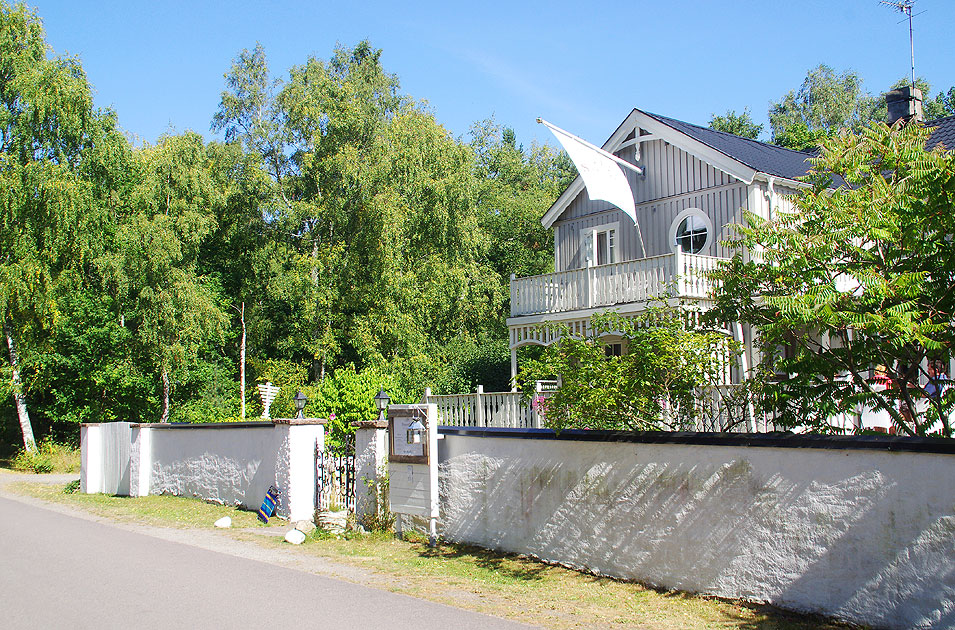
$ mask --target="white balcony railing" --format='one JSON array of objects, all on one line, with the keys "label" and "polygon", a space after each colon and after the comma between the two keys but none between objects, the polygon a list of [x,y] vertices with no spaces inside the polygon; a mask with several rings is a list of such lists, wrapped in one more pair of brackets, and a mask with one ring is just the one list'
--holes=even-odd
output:
[{"label": "white balcony railing", "polygon": [[478,385],[476,393],[445,395],[431,395],[430,387],[426,389],[421,403],[435,403],[438,408],[439,424],[450,426],[531,428],[542,427],[543,416],[537,408],[538,402],[551,396],[556,389],[557,381],[537,381],[537,394],[529,405],[524,404],[522,392],[485,392],[483,386]]},{"label": "white balcony railing", "polygon": [[678,252],[673,254],[530,277],[511,279],[511,316],[557,313],[591,308],[646,301],[656,298],[674,297],[707,298],[712,285],[706,274],[717,267],[720,258]]}]

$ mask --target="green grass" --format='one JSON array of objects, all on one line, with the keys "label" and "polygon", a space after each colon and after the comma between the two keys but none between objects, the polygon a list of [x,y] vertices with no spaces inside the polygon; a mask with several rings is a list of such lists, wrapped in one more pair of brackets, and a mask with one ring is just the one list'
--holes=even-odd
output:
[{"label": "green grass", "polygon": [[[230,516],[234,528],[265,527],[253,512],[185,497],[169,496],[124,497],[101,494],[82,494],[78,492],[64,492],[64,487],[56,484],[44,484],[28,482],[12,482],[7,487],[11,491],[47,501],[72,505],[83,508],[95,514],[129,522],[141,522],[153,525],[186,528],[212,528],[215,521],[224,516]],[[284,519],[271,518],[270,525],[288,525]]]},{"label": "green grass", "polygon": [[810,616],[790,614],[772,607],[653,589],[638,584],[596,576],[541,562],[528,557],[500,553],[466,545],[440,543],[432,550],[425,540],[410,535],[406,541],[398,541],[392,535],[378,534],[359,537],[341,537],[312,536],[303,547],[304,551],[332,560],[342,561],[395,578],[389,588],[396,591],[478,611],[552,628],[639,628],[647,630],[701,630],[715,628],[746,630],[844,630],[850,626]]},{"label": "green grass", "polygon": [[[465,545],[442,543],[431,549],[425,539],[411,533],[402,541],[387,533],[331,535],[316,530],[296,552],[323,558],[323,565],[358,567],[361,579],[352,570],[347,576],[371,585],[446,604],[555,629],[586,628],[638,628],[642,630],[699,630],[722,629],[749,630],[842,630],[853,627],[815,617],[791,614],[771,607],[675,592],[659,591],[641,585],[587,574],[517,555],[500,553]],[[187,528],[209,528],[221,516],[231,515],[235,529],[260,526],[253,513],[186,498],[163,496],[132,498],[64,493],[63,486],[18,481],[7,486],[14,491],[57,503],[64,503],[119,520]],[[288,546],[280,538],[223,530],[223,534],[275,548]]]},{"label": "green grass", "polygon": [[51,440],[44,440],[37,443],[36,451],[29,451],[21,448],[7,463],[12,470],[31,473],[74,473],[80,471],[80,450],[71,446],[57,443]]}]

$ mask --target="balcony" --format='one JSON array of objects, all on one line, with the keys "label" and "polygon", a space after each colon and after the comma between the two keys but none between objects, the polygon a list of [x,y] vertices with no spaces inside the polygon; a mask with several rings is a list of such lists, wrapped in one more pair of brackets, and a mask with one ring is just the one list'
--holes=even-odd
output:
[{"label": "balcony", "polygon": [[643,302],[657,298],[675,297],[680,298],[707,298],[712,285],[706,274],[718,265],[720,258],[676,252],[677,253],[630,261],[522,278],[511,278],[511,317],[560,313],[622,304]]}]

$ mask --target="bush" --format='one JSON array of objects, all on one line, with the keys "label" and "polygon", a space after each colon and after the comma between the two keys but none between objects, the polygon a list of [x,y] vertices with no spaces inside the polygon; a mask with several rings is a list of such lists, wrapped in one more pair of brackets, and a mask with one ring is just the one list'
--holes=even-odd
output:
[{"label": "bush", "polygon": [[373,397],[383,388],[390,396],[392,404],[403,404],[415,401],[415,395],[404,390],[391,375],[374,366],[358,371],[351,365],[337,371],[316,386],[302,389],[310,400],[308,404],[309,414],[328,418],[326,429],[326,444],[331,451],[339,454],[344,453],[346,444],[354,432],[353,422],[377,419],[378,413]]},{"label": "bush", "polygon": [[486,391],[510,391],[510,351],[507,340],[467,339],[460,342],[449,343],[444,350],[448,364],[434,384],[435,394],[453,394],[475,392],[477,385],[483,385]]},{"label": "bush", "polygon": [[70,446],[58,443],[46,438],[37,444],[37,448],[34,452],[21,448],[11,462],[11,466],[14,470],[41,474],[46,473],[69,473],[78,472],[80,468],[80,451]]},{"label": "bush", "polygon": [[[653,430],[684,430],[694,426],[699,409],[696,404],[698,388],[719,385],[725,368],[738,351],[738,346],[721,331],[698,328],[676,311],[654,307],[642,313],[627,317],[614,313],[594,315],[586,337],[573,336],[565,327],[558,342],[546,348],[540,359],[526,362],[519,375],[526,399],[546,414],[545,426],[558,430],[569,428],[642,431]],[[561,387],[545,402],[536,398],[535,381],[561,378]],[[628,352],[620,356],[611,356],[606,352],[604,339],[610,335],[619,336],[628,340]]]}]

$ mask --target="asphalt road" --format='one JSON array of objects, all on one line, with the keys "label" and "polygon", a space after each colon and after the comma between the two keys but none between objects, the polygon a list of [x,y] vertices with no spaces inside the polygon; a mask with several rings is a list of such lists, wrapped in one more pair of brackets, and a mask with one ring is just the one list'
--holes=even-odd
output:
[{"label": "asphalt road", "polygon": [[457,630],[530,628],[528,626],[351,583],[171,541],[72,516],[0,496],[0,626],[7,629],[80,628],[351,628],[383,630],[450,628]]}]

